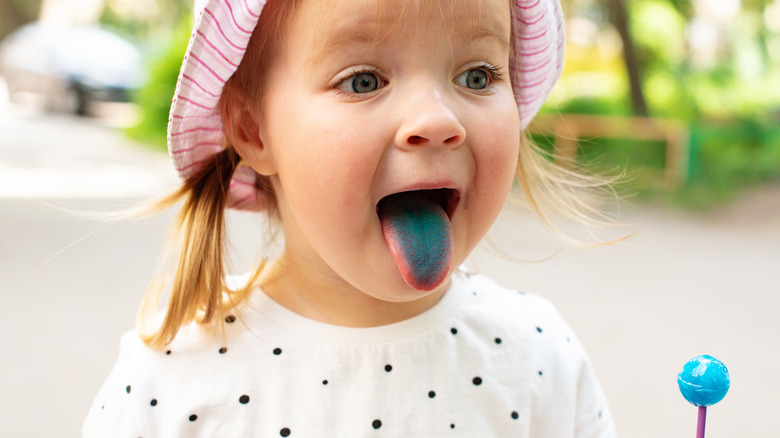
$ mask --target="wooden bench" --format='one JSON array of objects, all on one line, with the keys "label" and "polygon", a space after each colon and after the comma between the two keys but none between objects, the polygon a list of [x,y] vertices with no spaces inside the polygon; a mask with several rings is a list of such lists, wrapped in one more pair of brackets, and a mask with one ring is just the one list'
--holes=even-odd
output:
[{"label": "wooden bench", "polygon": [[600,138],[666,141],[664,180],[672,189],[686,182],[689,163],[689,132],[685,124],[678,120],[643,117],[590,115],[580,114],[563,114],[559,115],[538,115],[527,128],[530,133],[554,137],[553,147],[556,154],[576,162],[577,152],[580,138]]}]

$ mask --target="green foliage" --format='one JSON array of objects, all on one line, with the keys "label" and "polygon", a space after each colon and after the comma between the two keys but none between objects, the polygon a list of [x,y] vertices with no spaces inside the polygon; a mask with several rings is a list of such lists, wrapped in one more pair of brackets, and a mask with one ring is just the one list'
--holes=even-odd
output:
[{"label": "green foliage", "polygon": [[190,19],[184,19],[173,33],[173,37],[162,45],[163,49],[150,64],[147,82],[138,92],[134,99],[142,111],[142,119],[138,125],[127,130],[127,136],[164,150],[167,148],[167,127],[170,108],[175,91],[176,83],[189,38],[192,24]]},{"label": "green foliage", "polygon": [[725,182],[737,180],[743,183],[749,184],[780,176],[780,128],[767,125],[752,119],[748,119],[724,123],[710,123],[700,122],[691,126],[691,150],[693,161],[691,168],[691,176],[693,180],[704,181]]},{"label": "green foliage", "polygon": [[[664,183],[665,143],[611,138],[580,139],[580,160],[584,165],[608,170],[621,166],[634,176],[627,184],[629,190],[648,197],[659,197],[689,208],[707,208],[730,200],[744,188],[770,180],[780,179],[780,66],[772,52],[780,38],[766,27],[762,14],[769,0],[742,0],[742,11],[717,31],[721,39],[710,54],[694,52],[688,38],[695,12],[691,0],[627,0],[630,29],[642,73],[642,86],[651,116],[680,120],[687,125],[690,133],[690,165],[686,184],[672,189]],[[544,113],[580,113],[600,115],[631,115],[631,110],[626,72],[621,62],[615,69],[615,56],[623,56],[604,49],[603,43],[614,30],[600,27],[599,37],[592,40],[591,46],[572,44],[567,45],[567,69]],[[568,16],[590,19],[592,11],[572,6]]]},{"label": "green foliage", "polygon": [[632,114],[632,109],[627,99],[623,96],[614,97],[610,96],[581,96],[569,100],[557,107],[557,111],[562,113],[581,114],[607,115],[620,116],[627,116]]},{"label": "green foliage", "polygon": [[[661,141],[646,141],[627,139],[580,139],[579,161],[583,166],[598,172],[609,172],[617,168],[624,169],[631,177],[625,184],[624,190],[633,192],[643,199],[662,199],[672,204],[691,209],[707,209],[730,201],[744,189],[768,181],[780,179],[780,124],[775,120],[740,119],[728,121],[702,120],[690,125],[689,162],[686,183],[679,187],[669,187],[663,180],[666,161],[666,143]],[[535,139],[540,145],[549,145],[553,139],[541,137]]]},{"label": "green foliage", "polygon": [[102,27],[107,28],[131,40],[141,40],[149,33],[151,24],[147,21],[137,20],[131,20],[118,14],[108,3],[102,10],[98,21]]},{"label": "green foliage", "polygon": [[665,1],[646,0],[644,1],[631,3],[631,33],[636,44],[645,50],[647,56],[652,57],[651,59],[645,58],[643,62],[680,63],[686,57],[684,35],[686,24],[685,18]]}]

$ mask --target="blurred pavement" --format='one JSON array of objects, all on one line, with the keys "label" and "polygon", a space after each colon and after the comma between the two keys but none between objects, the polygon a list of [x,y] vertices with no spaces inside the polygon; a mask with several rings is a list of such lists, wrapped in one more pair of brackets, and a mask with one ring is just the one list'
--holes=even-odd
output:
[{"label": "blurred pavement", "polygon": [[[732,389],[723,402],[709,409],[707,438],[774,437],[780,429],[780,373],[776,372],[780,361],[780,279],[780,184],[747,193],[739,202],[704,216],[645,205],[625,209],[620,219],[642,230],[637,236],[621,244],[590,249],[567,249],[544,263],[514,263],[486,252],[479,252],[470,265],[492,275],[504,285],[542,295],[553,301],[584,343],[612,407],[620,435],[628,438],[691,437],[695,435],[696,409],[685,402],[676,388],[676,375],[686,361],[697,354],[710,354],[722,359],[731,371]],[[44,115],[7,106],[0,95],[0,288],[4,305],[0,306],[0,347],[4,353],[0,373],[0,435],[11,437],[77,437],[86,411],[116,358],[119,336],[133,326],[135,312],[154,269],[171,214],[164,214],[147,220],[104,223],[66,211],[92,211],[118,207],[173,187],[177,183],[166,156],[133,145],[99,120]],[[530,218],[520,218],[515,222],[501,221],[493,233],[494,239],[526,258],[541,258],[560,246]],[[231,217],[240,238],[238,252],[249,255],[257,224],[253,215],[239,214]]]}]

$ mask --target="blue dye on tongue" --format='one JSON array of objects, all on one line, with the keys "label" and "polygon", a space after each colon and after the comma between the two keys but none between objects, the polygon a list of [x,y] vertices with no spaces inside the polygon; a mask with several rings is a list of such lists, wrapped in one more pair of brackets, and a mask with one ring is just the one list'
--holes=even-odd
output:
[{"label": "blue dye on tongue", "polygon": [[379,205],[378,212],[384,237],[402,276],[407,283],[415,289],[429,291],[439,286],[447,277],[450,267],[453,249],[451,226],[450,220],[441,205],[417,192],[407,192],[384,198]]}]

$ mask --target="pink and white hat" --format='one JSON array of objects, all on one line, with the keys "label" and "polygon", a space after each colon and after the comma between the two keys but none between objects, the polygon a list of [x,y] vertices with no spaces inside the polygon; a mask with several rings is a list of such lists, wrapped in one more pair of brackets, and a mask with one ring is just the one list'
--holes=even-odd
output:
[{"label": "pink and white hat", "polygon": [[[267,0],[206,0],[197,18],[180,73],[170,113],[168,129],[168,146],[173,163],[181,177],[185,178],[197,171],[204,162],[224,148],[224,132],[218,104],[225,83],[238,68],[257,22]],[[514,53],[511,59],[510,72],[522,128],[526,127],[547,98],[562,70],[564,50],[564,37],[563,20],[559,0],[514,0],[513,27]],[[249,166],[239,165],[230,184],[227,205],[231,208],[260,211],[264,206],[255,186],[256,174]]]}]

